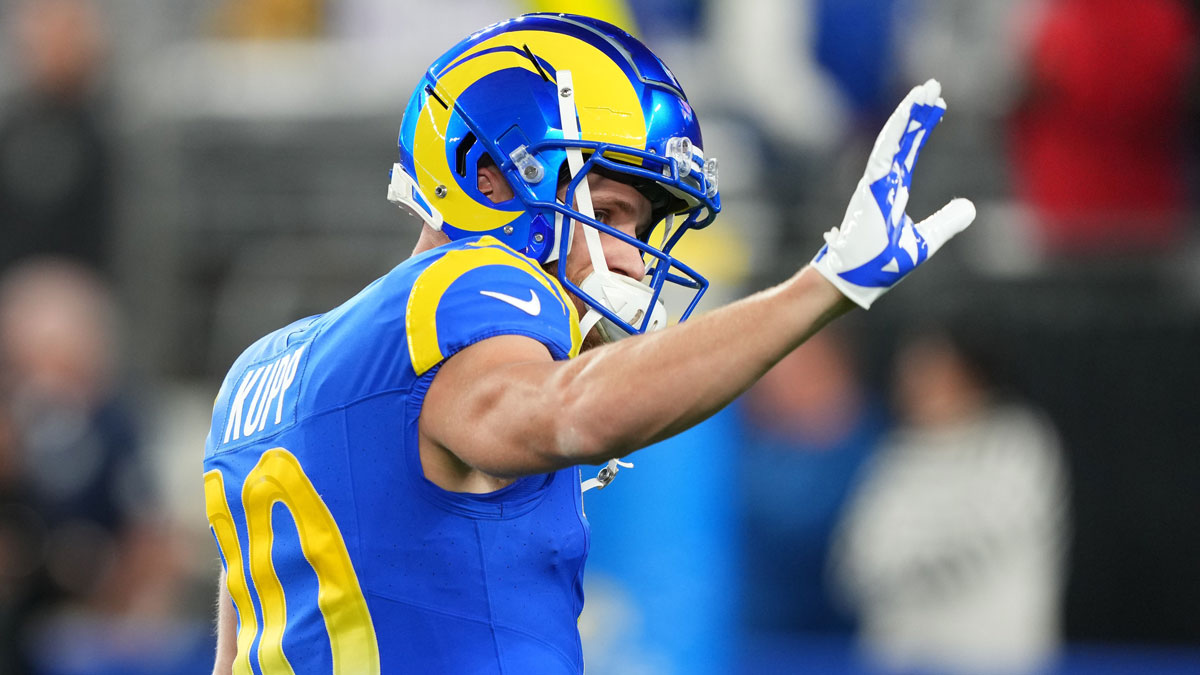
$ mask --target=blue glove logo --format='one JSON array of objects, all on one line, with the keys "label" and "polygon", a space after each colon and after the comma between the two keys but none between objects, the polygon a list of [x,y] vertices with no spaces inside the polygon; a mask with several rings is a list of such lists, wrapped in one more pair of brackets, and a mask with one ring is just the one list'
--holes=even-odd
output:
[{"label": "blue glove logo", "polygon": [[928,257],[928,244],[914,226],[914,222],[905,212],[912,179],[912,169],[921,148],[927,140],[932,130],[940,121],[946,110],[939,106],[917,104],[913,106],[910,121],[892,161],[891,170],[886,176],[870,184],[869,188],[883,218],[889,241],[879,255],[859,267],[839,274],[844,279],[859,286],[887,288],[894,285],[904,276]]}]

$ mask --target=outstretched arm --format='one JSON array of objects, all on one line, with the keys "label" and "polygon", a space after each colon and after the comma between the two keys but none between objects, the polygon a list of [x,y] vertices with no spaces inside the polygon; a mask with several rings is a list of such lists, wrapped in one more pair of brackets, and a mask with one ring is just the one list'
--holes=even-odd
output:
[{"label": "outstretched arm", "polygon": [[570,361],[553,361],[542,344],[522,336],[501,336],[482,341],[456,354],[444,364],[429,390],[421,418],[421,432],[467,464],[493,476],[527,475],[582,463],[600,463],[684,431],[722,408],[816,330],[854,306],[809,266],[787,282],[675,327],[590,350]]},{"label": "outstretched arm", "polygon": [[916,156],[945,109],[937,82],[931,81],[911,91],[881,132],[841,225],[831,231],[815,261],[782,284],[678,326],[597,348],[569,361],[553,361],[541,343],[518,335],[489,338],[448,358],[432,382],[421,417],[422,456],[429,476],[457,461],[491,476],[508,477],[538,473],[582,463],[597,463],[629,453],[689,428],[721,409],[806,338],[857,304],[865,308],[974,219],[974,207],[966,200],[956,200],[923,223],[915,224],[904,212]]}]

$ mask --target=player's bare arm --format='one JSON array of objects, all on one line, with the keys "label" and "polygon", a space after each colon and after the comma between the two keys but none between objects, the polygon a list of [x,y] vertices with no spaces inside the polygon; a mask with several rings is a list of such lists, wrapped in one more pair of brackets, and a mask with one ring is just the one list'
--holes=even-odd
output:
[{"label": "player's bare arm", "polygon": [[[427,477],[440,484],[495,489],[496,484],[469,473],[468,466],[496,478],[544,472],[581,463],[600,463],[669,437],[699,423],[729,403],[792,349],[829,321],[855,307],[834,286],[809,266],[785,283],[669,329],[589,350],[569,361],[553,361],[543,345],[522,336],[501,336],[480,342],[452,357],[441,369],[429,391],[420,423],[425,443],[444,449],[462,462],[453,462],[432,447],[421,455],[439,465],[426,464]],[[494,431],[486,438],[479,438],[477,424]]]},{"label": "player's bare arm", "polygon": [[[879,138],[842,226],[827,234],[828,245],[818,254],[815,265],[805,267],[786,283],[662,332],[648,334],[588,351],[571,361],[556,362],[539,342],[518,336],[501,336],[470,346],[447,361],[432,384],[421,416],[422,455],[428,477],[446,489],[489,491],[507,482],[503,478],[539,473],[582,463],[600,463],[677,434],[707,418],[740,394],[781,358],[834,318],[858,305],[865,307],[974,219],[974,206],[959,199],[918,226],[904,212],[916,154],[946,107],[935,81],[916,88],[897,110]],[[635,248],[622,246],[614,237],[601,237],[603,249],[613,270],[613,261],[637,260]],[[635,232],[639,213],[615,211],[618,219],[612,226]],[[617,262],[626,275],[641,281],[641,273],[635,266]],[[476,423],[497,432],[483,439],[474,433]],[[861,230],[876,228],[887,237],[885,243]],[[597,204],[604,205],[608,192],[594,189]],[[903,249],[908,256],[906,270],[901,261]]]}]

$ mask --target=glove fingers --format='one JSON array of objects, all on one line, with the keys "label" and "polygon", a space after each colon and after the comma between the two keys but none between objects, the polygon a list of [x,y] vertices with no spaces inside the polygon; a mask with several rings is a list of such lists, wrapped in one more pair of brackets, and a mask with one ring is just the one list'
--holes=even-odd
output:
[{"label": "glove fingers", "polygon": [[899,146],[900,140],[906,128],[912,106],[922,94],[923,85],[919,85],[911,90],[892,113],[877,137],[868,161],[868,166],[865,178],[870,182],[886,174],[890,168],[891,160]]},{"label": "glove fingers", "polygon": [[[926,105],[936,105],[941,98],[941,84],[935,79],[931,78],[918,87],[922,92],[922,97],[920,102]],[[943,101],[942,107],[945,107]]]},{"label": "glove fingers", "polygon": [[949,240],[970,225],[976,217],[976,209],[974,205],[969,199],[957,198],[950,202],[941,209],[921,222],[914,226],[928,245],[928,256],[931,256]]},{"label": "glove fingers", "polygon": [[[877,138],[868,161],[867,169],[864,178],[870,183],[888,174],[896,157],[900,150],[901,143],[910,126],[910,122],[916,117],[926,132],[921,140],[921,146],[928,138],[928,133],[937,123],[945,107],[945,102],[940,96],[940,83],[933,79],[913,88],[890,116]],[[915,106],[924,106],[922,111]],[[936,114],[937,119],[929,119]]]}]

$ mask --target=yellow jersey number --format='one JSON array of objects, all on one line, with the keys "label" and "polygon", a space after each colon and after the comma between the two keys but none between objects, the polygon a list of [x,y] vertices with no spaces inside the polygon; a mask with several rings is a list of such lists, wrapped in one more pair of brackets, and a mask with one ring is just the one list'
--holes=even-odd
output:
[{"label": "yellow jersey number", "polygon": [[[287,617],[284,591],[272,562],[274,535],[271,519],[273,505],[282,502],[294,519],[302,550],[318,581],[318,602],[330,640],[334,675],[377,675],[380,669],[377,641],[370,615],[338,526],[295,456],[282,447],[266,451],[243,482],[242,499],[249,540],[248,557],[251,580],[258,593],[262,609],[262,619],[259,661],[263,673],[293,673],[282,646]],[[241,621],[237,641],[238,654],[233,669],[234,675],[251,675],[249,650],[261,627],[251,599],[238,534],[226,497],[223,474],[218,469],[204,473],[207,516],[227,565],[227,585]]]}]

